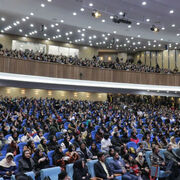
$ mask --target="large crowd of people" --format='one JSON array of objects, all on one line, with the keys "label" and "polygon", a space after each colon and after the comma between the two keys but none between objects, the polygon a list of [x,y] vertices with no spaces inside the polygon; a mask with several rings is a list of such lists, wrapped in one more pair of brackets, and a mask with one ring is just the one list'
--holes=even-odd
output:
[{"label": "large crowd of people", "polygon": [[100,58],[95,56],[91,58],[93,59],[86,59],[88,58],[83,59],[81,58],[69,56],[71,57],[69,57],[61,55],[57,55],[47,54],[40,52],[35,52],[28,50],[25,51],[17,50],[0,49],[0,56],[3,56],[11,58],[29,60],[34,60],[44,62],[49,62],[53,63],[66,64],[78,66],[89,67],[95,67],[103,69],[113,69],[126,71],[143,72],[161,73],[165,73],[170,74],[178,73],[178,69],[177,66],[172,70],[164,68],[160,68],[158,64],[154,67],[155,66],[148,66],[144,64],[143,65],[140,59],[139,59],[137,63],[134,63],[133,59],[127,60],[125,61],[127,62],[123,62],[123,59],[116,58],[116,60],[112,61],[103,61],[99,59]]},{"label": "large crowd of people", "polygon": [[[151,164],[160,166],[162,170],[167,171],[169,180],[179,178],[180,172],[180,142],[176,142],[180,136],[180,110],[171,104],[166,104],[155,102],[150,98],[142,98],[138,96],[128,95],[121,95],[118,100],[101,102],[70,100],[44,99],[28,98],[24,97],[18,98],[0,97],[0,150],[2,159],[0,162],[0,176],[7,180],[13,175],[22,176],[25,172],[34,171],[38,180],[40,170],[46,168],[53,166],[59,166],[63,172],[58,177],[67,178],[66,169],[67,164],[74,163],[73,167],[74,171],[73,178],[75,180],[85,179],[86,180],[90,179],[90,175],[85,162],[95,159],[99,159],[94,167],[96,177],[104,179],[114,179],[121,175],[123,180],[136,179],[148,180],[150,175],[150,168],[145,157],[146,151],[152,151],[151,159]],[[164,154],[164,159],[159,153],[159,149],[164,149],[168,150]],[[15,156],[22,155],[18,162],[14,161]],[[130,142],[136,146],[129,147]],[[50,152],[52,152],[52,158],[48,157]],[[108,161],[105,160],[109,157],[113,158]]]}]

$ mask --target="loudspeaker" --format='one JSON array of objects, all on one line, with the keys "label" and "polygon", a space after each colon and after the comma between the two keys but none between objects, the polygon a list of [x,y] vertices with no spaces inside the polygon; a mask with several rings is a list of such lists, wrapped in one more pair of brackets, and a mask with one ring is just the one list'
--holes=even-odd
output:
[{"label": "loudspeaker", "polygon": [[0,43],[0,49],[4,48],[3,47],[2,43],[1,45]]}]

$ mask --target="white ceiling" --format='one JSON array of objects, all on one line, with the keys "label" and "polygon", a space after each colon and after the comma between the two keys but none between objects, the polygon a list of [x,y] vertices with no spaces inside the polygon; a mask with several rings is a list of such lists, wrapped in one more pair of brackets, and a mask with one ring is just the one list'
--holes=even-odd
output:
[{"label": "white ceiling", "polygon": [[[145,50],[159,49],[163,49],[165,44],[169,44],[173,50],[175,48],[180,49],[180,36],[176,36],[180,33],[180,13],[179,15],[180,4],[180,0],[130,0],[52,0],[52,2],[48,2],[48,0],[0,0],[0,25],[0,29],[3,33],[14,34],[25,36],[25,34],[31,37],[41,38],[46,39],[50,38],[52,40],[75,43],[76,44],[89,45],[96,46],[100,48],[109,48],[129,51],[147,49]],[[130,28],[125,24],[114,24],[110,18],[111,15],[117,15],[120,11],[125,12],[128,19],[132,21],[132,27]],[[93,9],[99,10],[102,14],[101,18],[97,19],[93,18],[91,14]],[[159,33],[155,33],[150,30],[151,25],[155,25],[160,28],[165,27],[165,30],[161,30]],[[41,33],[41,25],[45,25],[48,29]],[[16,27],[12,24],[17,21],[21,22]],[[9,26],[13,27],[11,29],[7,30],[4,29]],[[143,6],[142,2],[147,1],[147,5]],[[173,14],[168,13],[170,10],[174,10]],[[89,3],[93,3],[93,7],[89,7]],[[77,12],[77,16],[73,16],[73,12]],[[30,17],[23,22],[22,19],[27,17]],[[145,22],[148,17],[151,22]],[[41,7],[41,3],[45,5],[45,8]],[[84,12],[79,10],[84,7]],[[30,27],[30,23],[34,25],[34,27]],[[111,45],[114,39],[115,41],[114,45]],[[29,14],[33,12],[33,17]],[[135,25],[138,21],[140,25]],[[170,26],[175,23],[175,27]],[[4,16],[5,21],[1,20]],[[38,33],[33,34],[34,30]],[[50,27],[53,23],[54,27]],[[91,25],[91,29],[87,28]],[[59,28],[60,32],[56,32]],[[85,28],[85,32],[81,30]],[[60,23],[62,19],[64,22]],[[22,32],[18,31],[22,29]],[[68,33],[72,31],[72,34]],[[102,21],[104,19],[104,24]],[[54,24],[58,23],[58,25]]]}]

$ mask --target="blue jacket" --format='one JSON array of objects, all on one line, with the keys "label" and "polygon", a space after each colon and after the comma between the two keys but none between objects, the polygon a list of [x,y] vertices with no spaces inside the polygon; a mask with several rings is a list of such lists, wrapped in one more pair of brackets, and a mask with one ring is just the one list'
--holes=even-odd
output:
[{"label": "blue jacket", "polygon": [[109,166],[110,164],[110,168],[114,175],[115,174],[121,174],[122,172],[122,167],[125,167],[125,163],[124,162],[120,157],[119,160],[115,160],[114,158],[110,161]]}]

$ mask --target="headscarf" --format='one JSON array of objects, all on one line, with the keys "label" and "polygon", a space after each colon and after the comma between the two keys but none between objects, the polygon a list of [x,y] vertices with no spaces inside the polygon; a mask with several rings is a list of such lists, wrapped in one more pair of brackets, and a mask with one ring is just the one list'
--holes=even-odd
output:
[{"label": "headscarf", "polygon": [[7,168],[14,166],[16,166],[15,162],[13,160],[9,163],[8,164],[7,159],[10,155],[11,156],[14,158],[14,155],[11,153],[7,153],[5,158],[4,159],[0,161],[0,166]]},{"label": "headscarf", "polygon": [[[135,160],[140,164],[143,165],[144,164],[144,160],[143,153],[141,152],[139,152],[138,155]],[[139,156],[142,156],[142,159],[139,158]]]}]

